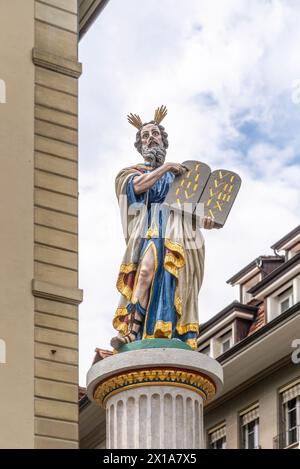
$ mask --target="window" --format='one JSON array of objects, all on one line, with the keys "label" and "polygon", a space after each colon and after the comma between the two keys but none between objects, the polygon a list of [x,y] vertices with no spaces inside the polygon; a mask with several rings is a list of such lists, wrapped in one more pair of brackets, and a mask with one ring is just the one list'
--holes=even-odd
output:
[{"label": "window", "polygon": [[292,307],[298,300],[298,296],[295,297],[294,295],[298,295],[297,291],[299,291],[298,287],[300,284],[298,277],[295,277],[289,284],[282,287],[278,291],[273,293],[272,295],[267,297],[267,311],[268,321],[272,321],[272,320]]},{"label": "window", "polygon": [[297,399],[295,398],[287,402],[286,407],[286,425],[287,441],[287,445],[290,445],[298,441],[297,428]]},{"label": "window", "polygon": [[290,287],[278,296],[279,309],[279,313],[282,313],[289,309],[293,304],[293,289],[294,288]]},{"label": "window", "polygon": [[220,337],[221,349],[221,354],[226,352],[227,350],[231,348],[232,344],[232,331],[230,331]]},{"label": "window", "polygon": [[226,449],[226,427],[227,426],[223,425],[215,429],[208,432],[209,442],[209,448],[212,449]]},{"label": "window", "polygon": [[212,443],[211,442],[210,448],[213,449],[226,449],[226,437],[222,437],[224,438],[221,438]]},{"label": "window", "polygon": [[241,417],[241,432],[242,442],[241,447],[244,449],[255,449],[259,448],[259,409],[260,408],[256,407],[251,410],[249,410],[240,415]]},{"label": "window", "polygon": [[255,419],[257,420],[250,422],[242,427],[242,432],[243,440],[242,438],[243,446],[241,446],[245,449],[254,449],[258,448],[258,437],[259,423],[259,419]]},{"label": "window", "polygon": [[210,347],[209,345],[207,346],[201,350],[200,349],[200,353],[204,354],[208,356],[210,356]]},{"label": "window", "polygon": [[296,443],[300,442],[300,382],[292,386],[282,393],[283,411],[283,432],[281,435],[281,447],[287,447]]}]

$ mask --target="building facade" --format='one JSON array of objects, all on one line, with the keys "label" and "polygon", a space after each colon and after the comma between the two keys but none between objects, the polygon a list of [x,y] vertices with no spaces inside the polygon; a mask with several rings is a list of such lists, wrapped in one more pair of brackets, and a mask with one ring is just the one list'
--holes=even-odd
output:
[{"label": "building facade", "polygon": [[0,406],[0,420],[6,424],[0,426],[0,448],[78,448],[78,306],[82,300],[82,292],[78,286],[78,81],[82,68],[78,60],[78,40],[88,29],[107,2],[103,0],[10,0],[0,4],[0,29],[2,37],[0,48],[1,73],[0,80],[0,138],[1,244],[0,353],[1,397]]},{"label": "building facade", "polygon": [[240,300],[232,303],[202,326],[199,338],[199,352],[207,354],[215,358],[222,364],[224,372],[224,388],[221,396],[213,402],[205,407],[205,427],[207,448],[222,448],[267,449],[298,448],[300,440],[300,226],[272,246],[275,256],[260,256],[227,281],[232,285],[239,285],[240,293]]},{"label": "building facade", "polygon": [[[230,304],[204,324],[200,325],[200,334],[198,340],[198,351],[214,358],[223,366],[224,376],[224,387],[220,396],[214,401],[204,405],[204,422],[207,448],[222,449],[267,449],[298,448],[300,439],[300,225],[272,246],[274,256],[260,256],[227,281],[232,285],[239,285],[240,295],[239,300]],[[82,388],[79,402],[80,414],[80,448],[105,448],[105,411],[89,401]]]}]

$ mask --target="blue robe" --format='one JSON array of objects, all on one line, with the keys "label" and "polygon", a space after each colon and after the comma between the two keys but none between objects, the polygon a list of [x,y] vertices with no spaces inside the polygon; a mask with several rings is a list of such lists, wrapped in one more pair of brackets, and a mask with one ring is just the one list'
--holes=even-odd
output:
[{"label": "blue robe", "polygon": [[[174,302],[176,283],[176,278],[164,268],[164,262],[166,250],[164,243],[165,233],[168,216],[168,211],[165,207],[161,205],[164,201],[171,185],[174,179],[174,175],[170,172],[166,172],[148,191],[148,203],[147,207],[148,217],[148,224],[145,228],[144,235],[141,240],[140,254],[138,263],[139,265],[146,250],[150,248],[155,249],[156,267],[150,291],[147,308],[145,309],[133,298],[127,305],[127,310],[130,314],[135,304],[136,309],[143,316],[143,324],[138,333],[137,340],[149,338],[177,338],[185,342],[191,339],[196,339],[198,333],[190,331],[180,336],[176,330],[177,314]],[[146,193],[136,195],[134,191],[133,180],[136,175],[132,175],[128,180],[127,189],[128,204],[137,207],[146,202]],[[158,204],[155,210],[151,211],[152,204]],[[152,171],[151,165],[145,172]]]}]

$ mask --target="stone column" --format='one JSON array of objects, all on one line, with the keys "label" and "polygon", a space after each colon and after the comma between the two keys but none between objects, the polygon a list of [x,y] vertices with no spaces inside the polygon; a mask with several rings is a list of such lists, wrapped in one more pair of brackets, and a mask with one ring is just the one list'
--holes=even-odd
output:
[{"label": "stone column", "polygon": [[221,388],[223,377],[222,369],[219,363],[207,356],[184,348],[166,348],[167,343],[177,343],[182,346],[179,341],[158,339],[150,341],[141,341],[140,347],[145,342],[156,344],[155,348],[132,350],[127,346],[128,351],[116,354],[101,361],[92,366],[88,374],[87,381],[88,397],[99,405],[106,408],[106,432],[107,448],[114,449],[136,449],[140,448],[165,449],[189,449],[204,448],[203,423],[203,402],[214,398]]}]

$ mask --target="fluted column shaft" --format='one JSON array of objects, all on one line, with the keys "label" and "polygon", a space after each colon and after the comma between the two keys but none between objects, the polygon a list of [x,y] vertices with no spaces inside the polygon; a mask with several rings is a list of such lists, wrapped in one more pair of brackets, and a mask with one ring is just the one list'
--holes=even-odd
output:
[{"label": "fluted column shaft", "polygon": [[189,449],[203,448],[203,399],[198,393],[178,387],[170,386],[145,386],[123,391],[113,396],[106,401],[106,408],[107,448],[131,449],[146,448],[171,449],[176,448]]}]

